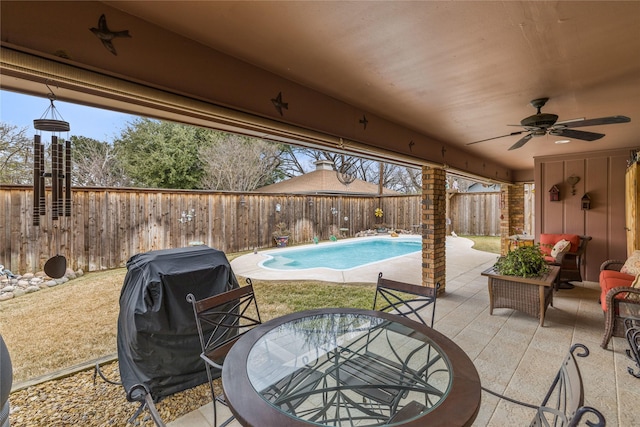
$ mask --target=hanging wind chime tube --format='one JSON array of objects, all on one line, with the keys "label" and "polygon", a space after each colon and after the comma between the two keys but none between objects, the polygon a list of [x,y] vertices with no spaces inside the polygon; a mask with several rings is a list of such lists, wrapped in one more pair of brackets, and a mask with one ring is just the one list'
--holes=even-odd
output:
[{"label": "hanging wind chime tube", "polygon": [[42,167],[40,161],[40,154],[41,150],[40,135],[34,135],[34,148],[33,146],[34,153],[33,178],[33,226],[39,226],[40,222],[40,201],[41,183]]},{"label": "hanging wind chime tube", "polygon": [[[50,172],[46,172],[45,163],[45,145],[42,141],[40,134],[35,134],[34,139],[33,193],[33,226],[40,226],[40,216],[46,215],[46,204],[45,179],[50,177],[51,185],[51,219],[55,221],[63,216],[67,217],[71,216],[72,201],[71,196],[71,144],[69,140],[62,139],[55,135],[51,136],[50,154],[51,166]],[[55,133],[66,132],[70,131],[69,123],[63,120],[54,106],[55,96],[48,86],[50,105],[41,118],[33,121],[35,130]],[[46,116],[50,114],[50,119]]]}]

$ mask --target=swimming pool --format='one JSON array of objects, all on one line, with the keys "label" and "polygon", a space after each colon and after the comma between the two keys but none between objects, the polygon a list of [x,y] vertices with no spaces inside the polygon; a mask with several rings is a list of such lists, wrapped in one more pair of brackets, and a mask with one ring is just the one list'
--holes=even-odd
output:
[{"label": "swimming pool", "polygon": [[422,245],[420,237],[393,238],[389,237],[376,237],[374,238],[364,238],[355,240],[330,243],[307,247],[275,250],[264,254],[269,258],[258,264],[264,268],[278,270],[302,270],[316,268],[326,268],[334,270],[347,270],[373,263],[394,258],[421,251]]}]

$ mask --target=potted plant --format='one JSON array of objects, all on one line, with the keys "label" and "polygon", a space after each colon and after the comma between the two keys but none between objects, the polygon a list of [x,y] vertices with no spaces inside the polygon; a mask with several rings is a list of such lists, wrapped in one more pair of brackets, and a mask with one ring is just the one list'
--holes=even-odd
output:
[{"label": "potted plant", "polygon": [[510,276],[517,276],[525,278],[538,277],[548,271],[548,265],[545,261],[544,256],[538,244],[529,246],[520,246],[510,252],[506,255],[499,258],[494,267],[501,275]]},{"label": "potted plant", "polygon": [[387,230],[387,226],[383,221],[382,223],[382,218],[384,214],[383,210],[379,207],[374,210],[374,215],[376,219],[376,223],[375,227],[377,232],[380,233],[385,233]]},{"label": "potted plant", "polygon": [[276,247],[286,247],[291,233],[287,226],[285,222],[281,222],[276,224],[276,228],[272,235],[276,243]]},{"label": "potted plant", "polygon": [[388,227],[386,223],[383,222],[381,223],[376,224],[376,231],[379,233],[386,233]]}]

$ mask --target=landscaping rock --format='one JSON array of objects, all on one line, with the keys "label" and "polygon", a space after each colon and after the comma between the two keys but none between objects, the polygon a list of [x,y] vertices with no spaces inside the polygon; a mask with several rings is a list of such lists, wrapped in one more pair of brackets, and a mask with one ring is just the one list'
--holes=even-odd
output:
[{"label": "landscaping rock", "polygon": [[67,269],[64,277],[57,279],[53,279],[47,276],[45,272],[41,271],[34,273],[28,273],[21,275],[10,273],[5,268],[0,275],[0,294],[3,295],[0,301],[4,301],[43,289],[56,286],[67,282],[81,276],[85,273],[79,268],[76,272],[71,269]]}]

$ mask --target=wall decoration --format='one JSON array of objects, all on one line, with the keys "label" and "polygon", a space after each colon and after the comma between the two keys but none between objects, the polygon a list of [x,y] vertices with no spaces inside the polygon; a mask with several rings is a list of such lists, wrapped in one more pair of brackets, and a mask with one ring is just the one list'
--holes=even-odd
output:
[{"label": "wall decoration", "polygon": [[108,28],[105,15],[103,13],[99,19],[97,28],[95,27],[90,28],[90,31],[99,38],[105,48],[111,52],[112,54],[117,56],[117,52],[113,44],[113,39],[118,37],[123,38],[132,38],[128,30],[116,31],[112,31]]},{"label": "wall decoration", "polygon": [[549,200],[552,201],[559,201],[560,199],[560,191],[558,186],[557,185],[553,185],[549,191]]},{"label": "wall decoration", "polygon": [[588,193],[585,193],[581,199],[581,209],[584,210],[590,210],[591,208],[591,201],[590,197]]},{"label": "wall decoration", "polygon": [[572,195],[576,195],[576,191],[575,187],[578,182],[580,181],[580,177],[579,177],[575,175],[571,175],[568,179],[567,177],[567,182],[570,186],[571,184],[572,191]]},{"label": "wall decoration", "polygon": [[279,93],[276,98],[271,99],[271,101],[276,109],[279,113],[282,117],[283,115],[283,109],[287,109],[288,111],[288,103],[282,101],[282,92],[279,92]]},{"label": "wall decoration", "polygon": [[363,114],[363,115],[362,119],[359,120],[359,124],[360,122],[363,126],[363,128],[365,131],[368,123],[368,118],[367,120],[366,115]]}]

